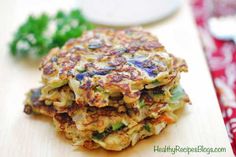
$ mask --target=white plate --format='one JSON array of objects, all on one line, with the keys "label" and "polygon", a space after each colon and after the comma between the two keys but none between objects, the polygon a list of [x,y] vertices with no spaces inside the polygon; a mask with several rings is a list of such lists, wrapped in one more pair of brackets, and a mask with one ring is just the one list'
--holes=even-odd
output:
[{"label": "white plate", "polygon": [[160,20],[170,15],[176,11],[179,7],[181,3],[181,0],[85,0],[82,4],[82,8],[83,13],[90,21],[98,24],[116,26],[131,26],[145,24],[156,21]]}]

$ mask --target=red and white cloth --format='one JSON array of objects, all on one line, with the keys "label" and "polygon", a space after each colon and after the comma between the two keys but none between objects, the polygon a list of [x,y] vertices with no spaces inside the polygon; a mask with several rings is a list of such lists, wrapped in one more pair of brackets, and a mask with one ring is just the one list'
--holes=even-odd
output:
[{"label": "red and white cloth", "polygon": [[222,16],[232,14],[236,14],[236,0],[192,0],[191,3],[193,10],[193,12],[199,33],[201,38],[205,53],[209,66],[212,77],[214,83],[220,106],[226,127],[231,144],[231,145],[236,156],[236,45],[231,41],[224,41],[218,40],[211,35],[208,28],[207,22],[210,17],[215,16]]}]

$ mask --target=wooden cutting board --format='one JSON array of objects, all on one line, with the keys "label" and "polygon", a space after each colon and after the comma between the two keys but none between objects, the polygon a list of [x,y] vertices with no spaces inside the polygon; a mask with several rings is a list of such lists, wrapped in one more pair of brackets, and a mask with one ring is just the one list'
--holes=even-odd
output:
[{"label": "wooden cutting board", "polygon": [[[0,68],[0,97],[1,101],[0,116],[0,157],[63,157],[68,156],[72,157],[93,156],[100,156],[104,157],[119,156],[146,156],[150,157],[155,156],[209,156],[234,157],[230,146],[225,127],[216,97],[212,82],[200,43],[191,13],[191,11],[186,0],[177,14],[164,21],[144,27],[145,29],[158,36],[160,40],[166,47],[168,51],[178,56],[186,59],[189,67],[189,73],[182,75],[182,84],[192,100],[192,105],[187,106],[186,108],[178,113],[180,117],[177,123],[168,126],[159,136],[155,136],[144,140],[138,143],[135,147],[129,148],[121,152],[113,152],[101,150],[89,151],[81,149],[76,151],[66,139],[56,133],[50,120],[46,118],[38,116],[32,117],[26,115],[22,112],[23,106],[24,94],[31,88],[39,86],[40,77],[40,73],[37,69],[37,63],[17,60],[10,56],[7,49],[7,43],[11,37],[11,34],[25,15],[35,9],[38,13],[45,8],[50,11],[58,9],[58,5],[52,4],[57,2],[52,2],[36,0],[34,1],[22,0],[10,1],[1,2],[0,10],[1,12],[0,17],[1,21],[0,30]],[[175,147],[177,145],[183,147],[187,146],[191,147],[201,145],[205,147],[226,147],[226,153],[215,153],[208,155],[205,153],[193,153],[189,155],[186,153],[179,153],[172,155],[169,153],[160,153],[154,152],[154,146],[164,147],[165,146]],[[68,7],[78,3],[71,3],[63,1],[61,7],[68,3]]]}]

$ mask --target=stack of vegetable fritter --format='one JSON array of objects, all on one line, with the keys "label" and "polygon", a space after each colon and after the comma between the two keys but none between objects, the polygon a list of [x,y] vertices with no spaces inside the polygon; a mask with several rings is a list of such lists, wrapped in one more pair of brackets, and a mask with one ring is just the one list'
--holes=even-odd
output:
[{"label": "stack of vegetable fritter", "polygon": [[83,146],[89,149],[94,149],[100,147],[109,150],[119,151],[131,145],[135,145],[138,141],[155,134],[159,134],[162,129],[168,124],[173,122],[177,119],[174,111],[182,107],[189,102],[189,98],[179,84],[180,76],[180,72],[187,72],[187,66],[184,60],[175,57],[167,52],[162,45],[158,42],[157,38],[139,28],[133,28],[124,30],[98,29],[84,33],[81,38],[69,40],[61,49],[57,48],[52,49],[48,56],[42,61],[40,68],[42,71],[42,87],[36,89],[32,89],[27,95],[24,112],[28,114],[35,113],[43,114],[52,118],[57,130],[64,133],[67,138],[71,139],[76,146]]}]

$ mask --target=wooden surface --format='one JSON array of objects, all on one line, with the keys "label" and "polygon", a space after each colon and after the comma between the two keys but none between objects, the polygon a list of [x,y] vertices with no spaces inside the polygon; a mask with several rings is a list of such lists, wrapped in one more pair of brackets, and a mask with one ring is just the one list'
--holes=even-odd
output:
[{"label": "wooden surface", "polygon": [[49,2],[40,0],[30,1],[29,0],[7,1],[0,0],[0,17],[1,21],[0,30],[0,92],[1,105],[0,112],[0,157],[62,157],[66,156],[70,157],[93,156],[123,156],[149,156],[188,156],[186,153],[178,153],[175,155],[168,153],[154,153],[153,150],[154,145],[175,147],[175,145],[183,146],[193,146],[202,145],[205,147],[226,147],[227,153],[216,153],[209,155],[202,153],[191,154],[190,156],[217,156],[231,157],[233,156],[214,90],[208,69],[192,17],[189,6],[185,3],[177,13],[177,14],[162,22],[144,27],[159,37],[161,41],[170,52],[180,57],[185,58],[189,66],[189,73],[182,75],[182,84],[192,100],[192,105],[187,106],[184,110],[179,113],[181,115],[177,123],[170,125],[158,136],[146,139],[139,143],[134,147],[118,153],[101,150],[92,151],[80,150],[75,150],[68,141],[56,133],[49,119],[41,117],[31,117],[26,115],[22,112],[23,106],[24,95],[30,88],[39,86],[40,77],[40,73],[37,69],[37,63],[30,63],[26,61],[19,61],[10,56],[7,49],[7,43],[10,39],[12,33],[16,28],[24,19],[28,13],[32,12],[37,13],[45,10],[51,12],[53,12],[62,6],[67,8],[78,6],[78,2],[71,2],[67,1],[68,5],[66,5],[65,1],[61,1],[56,5]]}]

